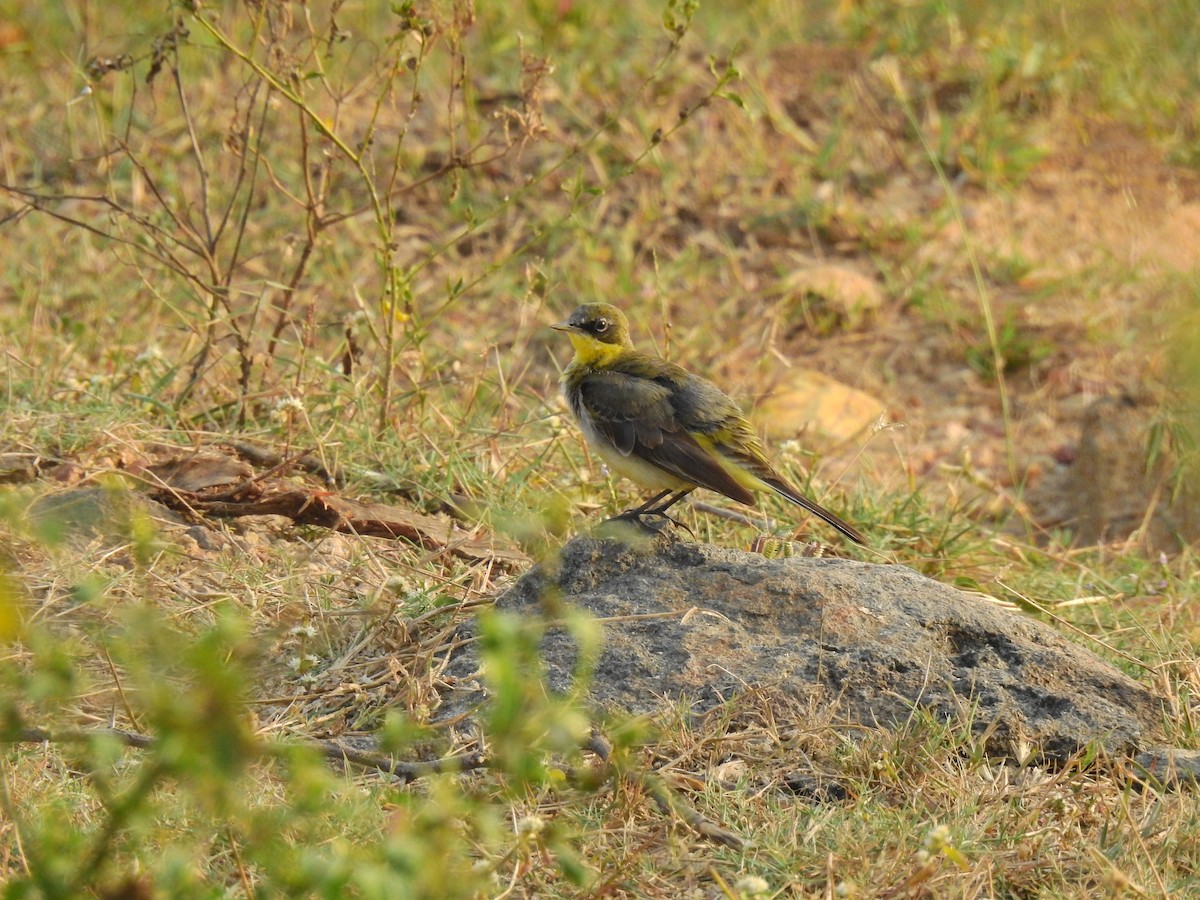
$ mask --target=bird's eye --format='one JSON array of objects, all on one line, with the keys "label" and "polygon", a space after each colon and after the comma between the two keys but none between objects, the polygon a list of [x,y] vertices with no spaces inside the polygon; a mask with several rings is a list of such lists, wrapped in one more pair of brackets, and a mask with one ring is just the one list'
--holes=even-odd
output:
[{"label": "bird's eye", "polygon": [[595,324],[594,329],[597,334],[602,334],[608,330],[610,326],[609,320],[602,318],[597,320]]}]

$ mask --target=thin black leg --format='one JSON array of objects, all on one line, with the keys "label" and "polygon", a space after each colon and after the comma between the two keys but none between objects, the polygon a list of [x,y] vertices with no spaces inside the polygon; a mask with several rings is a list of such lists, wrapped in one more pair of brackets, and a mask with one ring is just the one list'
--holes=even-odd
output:
[{"label": "thin black leg", "polygon": [[[665,515],[667,509],[674,505],[692,492],[695,488],[686,488],[676,492],[663,503],[643,511],[647,514]],[[661,494],[654,500],[660,500],[666,494],[672,493],[668,491]]]},{"label": "thin black leg", "polygon": [[659,502],[672,493],[669,489],[663,491],[651,498],[640,506],[635,508],[621,513],[618,517],[624,517],[635,518],[642,515],[650,513]]},{"label": "thin black leg", "polygon": [[[690,534],[692,530],[667,514],[666,510],[690,493],[695,488],[689,488],[676,491],[663,490],[639,506],[621,513],[608,521],[618,520],[634,522],[650,532],[657,533],[668,523],[685,528]],[[652,526],[645,518],[651,516],[660,518],[660,522]]]},{"label": "thin black leg", "polygon": [[676,491],[664,491],[657,495],[649,501],[630,513],[622,514],[623,518],[628,517],[643,524],[643,527],[649,527],[643,520],[643,517],[653,516],[665,521],[657,527],[650,527],[651,531],[658,531],[667,523],[683,528],[695,537],[693,532],[685,525],[668,514],[667,510],[694,490],[690,487]]}]

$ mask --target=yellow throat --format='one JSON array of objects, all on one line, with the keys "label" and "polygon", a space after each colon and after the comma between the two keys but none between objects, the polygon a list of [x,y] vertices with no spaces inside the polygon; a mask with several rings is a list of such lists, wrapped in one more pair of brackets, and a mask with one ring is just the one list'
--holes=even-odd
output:
[{"label": "yellow throat", "polygon": [[592,367],[602,367],[607,363],[627,352],[626,348],[621,346],[603,342],[590,335],[572,332],[568,334],[575,351],[575,356],[572,361],[572,365]]}]

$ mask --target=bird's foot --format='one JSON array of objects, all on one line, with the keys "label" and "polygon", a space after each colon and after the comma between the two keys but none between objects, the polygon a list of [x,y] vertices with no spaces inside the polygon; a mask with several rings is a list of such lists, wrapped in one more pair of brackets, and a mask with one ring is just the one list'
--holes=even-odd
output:
[{"label": "bird's foot", "polygon": [[606,526],[612,523],[626,523],[634,525],[646,532],[655,535],[662,534],[669,524],[682,528],[695,538],[695,534],[687,525],[672,517],[664,511],[635,509],[621,513],[606,520],[601,524]]},{"label": "bird's foot", "polygon": [[651,515],[659,517],[666,521],[659,526],[660,529],[666,527],[666,522],[686,531],[693,540],[697,538],[694,531],[686,524],[668,515],[666,512],[654,510],[643,515]]},{"label": "bird's foot", "polygon": [[670,517],[649,512],[635,510],[621,513],[606,519],[601,523],[601,527],[610,527],[635,526],[645,532],[652,534],[658,534],[662,532],[670,521]]}]

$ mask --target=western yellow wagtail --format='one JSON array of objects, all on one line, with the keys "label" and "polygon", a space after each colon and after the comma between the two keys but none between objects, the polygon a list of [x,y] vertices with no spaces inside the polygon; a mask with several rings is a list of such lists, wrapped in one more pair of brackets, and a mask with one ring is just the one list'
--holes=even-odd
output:
[{"label": "western yellow wagtail", "polygon": [[771,466],[754,431],[736,403],[713,384],[673,363],[635,350],[630,339],[627,318],[611,304],[591,303],[579,306],[566,321],[551,326],[569,335],[576,354],[562,375],[563,392],[588,441],[613,470],[658,493],[641,506],[621,515],[635,518],[644,515],[666,515],[666,510],[699,486],[749,505],[755,505],[755,491],[772,491],[824,520],[854,542],[866,543],[859,531],[790,486]]}]

